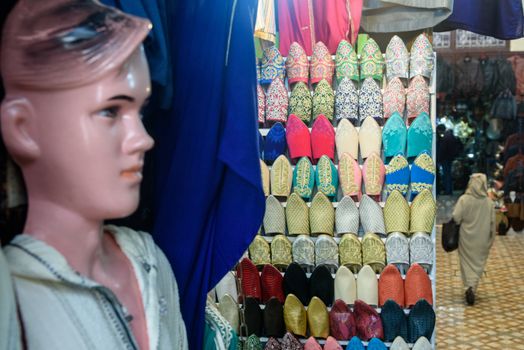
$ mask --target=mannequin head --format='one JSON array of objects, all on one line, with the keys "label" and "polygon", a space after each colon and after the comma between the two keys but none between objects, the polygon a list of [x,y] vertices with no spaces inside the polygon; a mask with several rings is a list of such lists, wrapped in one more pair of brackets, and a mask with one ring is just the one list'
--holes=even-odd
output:
[{"label": "mannequin head", "polygon": [[30,212],[32,206],[44,205],[64,208],[90,220],[100,220],[122,217],[130,214],[137,208],[144,153],[153,146],[153,142],[142,126],[140,110],[149,96],[151,88],[148,68],[141,44],[150,27],[149,22],[122,13],[89,0],[21,0],[10,14],[4,27],[1,51],[1,72],[6,92],[0,111],[2,133],[7,149],[21,168],[28,192]]}]

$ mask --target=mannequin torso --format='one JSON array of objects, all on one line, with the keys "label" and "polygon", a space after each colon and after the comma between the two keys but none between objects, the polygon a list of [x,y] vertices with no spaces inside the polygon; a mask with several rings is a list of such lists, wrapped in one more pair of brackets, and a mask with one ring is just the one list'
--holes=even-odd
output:
[{"label": "mannequin torso", "polygon": [[28,212],[23,234],[16,236],[5,250],[15,286],[27,347],[32,350],[39,349],[187,349],[187,338],[179,307],[177,284],[169,264],[149,235],[124,228],[104,226],[104,220],[128,216],[136,210],[139,201],[144,155],[154,144],[141,122],[141,110],[151,93],[150,74],[141,43],[151,28],[150,23],[89,0],[51,0],[43,2],[19,0],[5,23],[0,54],[1,73],[6,92],[0,109],[1,132],[8,150],[22,170],[28,196]]}]

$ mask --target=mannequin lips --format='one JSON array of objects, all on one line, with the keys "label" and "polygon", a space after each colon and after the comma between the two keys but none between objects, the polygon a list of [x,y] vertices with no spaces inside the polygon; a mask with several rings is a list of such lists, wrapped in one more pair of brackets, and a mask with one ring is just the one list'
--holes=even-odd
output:
[{"label": "mannequin lips", "polygon": [[142,170],[143,166],[141,165],[136,165],[121,171],[120,176],[131,181],[139,183],[142,179]]}]

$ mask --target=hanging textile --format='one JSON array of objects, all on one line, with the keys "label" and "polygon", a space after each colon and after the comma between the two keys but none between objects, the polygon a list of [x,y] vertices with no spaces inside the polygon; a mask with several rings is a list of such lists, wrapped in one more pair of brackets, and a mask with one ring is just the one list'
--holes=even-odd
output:
[{"label": "hanging textile", "polygon": [[187,331],[190,349],[201,349],[204,333],[204,312],[207,294],[236,262],[247,248],[261,225],[265,205],[258,154],[255,53],[253,42],[255,10],[257,2],[253,0],[233,0],[223,1],[203,0],[196,2],[176,2],[174,11],[175,15],[171,29],[175,80],[175,97],[171,114],[160,119],[155,131],[157,168],[157,213],[155,222],[154,237],[169,259],[178,282],[181,308]]},{"label": "hanging textile", "polygon": [[517,39],[524,36],[524,23],[523,8],[521,0],[454,0],[453,5],[453,13],[444,21],[434,28],[434,32],[447,31],[458,29],[464,29],[479,34],[493,37],[504,40]]},{"label": "hanging textile", "polygon": [[261,39],[272,42],[272,43],[276,43],[276,28],[275,11],[274,0],[258,0],[258,7],[257,11],[254,36]]},{"label": "hanging textile", "polygon": [[449,94],[453,91],[453,89],[455,82],[455,78],[453,69],[451,65],[447,62],[439,55],[437,55],[437,76],[436,91]]},{"label": "hanging textile", "polygon": [[360,29],[362,14],[363,4],[363,0],[350,0],[352,1],[346,0],[350,2],[349,9],[350,17],[350,41],[352,45],[356,45],[357,41],[358,34]]},{"label": "hanging textile", "polygon": [[520,56],[515,55],[508,58],[508,60],[512,65],[516,80],[516,96],[517,102],[524,101],[524,58]]},{"label": "hanging textile", "polygon": [[341,40],[345,40],[351,41],[352,36],[350,24],[351,16],[349,5],[350,0],[332,0],[330,1],[314,1],[313,7],[315,24],[315,30],[316,40],[324,43],[328,47],[330,54],[335,54],[338,46]]},{"label": "hanging textile", "polygon": [[279,50],[283,56],[287,57],[290,47],[293,42],[297,42],[305,51],[308,56],[312,55],[313,46],[316,42],[314,21],[313,14],[313,0],[276,0],[278,3],[278,17],[279,39],[280,43]]},{"label": "hanging textile", "polygon": [[375,33],[384,33],[419,30],[426,28],[430,28],[445,20],[451,13],[453,0],[421,0],[417,1],[409,0],[371,0],[365,2],[362,12],[362,17],[361,26],[366,32]]},{"label": "hanging textile", "polygon": [[466,97],[478,95],[482,91],[484,79],[483,74],[479,60],[468,57],[456,63],[454,72],[455,78],[455,93]]}]

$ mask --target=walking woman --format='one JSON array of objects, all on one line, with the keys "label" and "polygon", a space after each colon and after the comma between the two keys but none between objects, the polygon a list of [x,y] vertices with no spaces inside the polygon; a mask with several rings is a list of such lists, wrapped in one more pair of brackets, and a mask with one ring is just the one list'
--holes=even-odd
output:
[{"label": "walking woman", "polygon": [[495,235],[495,213],[494,204],[487,194],[487,179],[485,174],[479,173],[474,173],[470,178],[466,192],[458,200],[453,212],[453,218],[457,224],[460,224],[460,233],[458,253],[459,253],[462,280],[466,290],[465,297],[468,305],[473,305],[475,301],[475,293],[486,263],[490,249],[493,243]]}]

